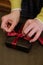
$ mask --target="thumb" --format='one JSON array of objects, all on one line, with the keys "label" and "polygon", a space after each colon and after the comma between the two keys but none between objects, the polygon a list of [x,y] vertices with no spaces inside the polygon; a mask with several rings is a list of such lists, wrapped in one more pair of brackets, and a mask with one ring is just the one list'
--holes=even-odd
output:
[{"label": "thumb", "polygon": [[8,30],[8,32],[14,31],[13,30],[17,24],[17,23],[11,20],[8,22],[11,24]]}]

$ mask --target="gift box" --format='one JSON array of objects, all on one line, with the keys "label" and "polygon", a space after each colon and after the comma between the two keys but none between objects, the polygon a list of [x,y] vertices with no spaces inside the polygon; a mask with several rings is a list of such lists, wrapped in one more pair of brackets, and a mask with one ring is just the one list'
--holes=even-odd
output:
[{"label": "gift box", "polygon": [[[12,32],[8,33],[7,32],[7,36],[6,43],[5,43],[7,47],[12,48],[18,50],[23,51],[28,53],[31,49],[32,47],[32,43],[29,42],[30,38],[26,36],[25,37],[22,33],[22,31],[24,24],[22,26],[21,22],[19,23],[18,24]],[[43,40],[42,33],[41,35],[38,39],[39,42],[42,46],[43,44]]]},{"label": "gift box", "polygon": [[[22,38],[18,38],[18,41],[17,38],[15,36],[13,37],[7,37],[6,46],[10,48],[11,48],[22,51],[27,52],[29,52],[32,47],[33,46],[29,43],[30,42]],[[15,42],[14,43],[14,41],[15,41]]]},{"label": "gift box", "polygon": [[27,52],[27,53],[31,50],[32,46],[31,42],[30,44],[29,42],[30,38],[25,36],[24,37],[22,33],[21,33],[23,26],[23,24],[21,27],[21,23],[19,23],[12,32],[8,33],[7,32],[7,36],[6,43],[5,43],[7,47],[11,48],[25,52]]}]

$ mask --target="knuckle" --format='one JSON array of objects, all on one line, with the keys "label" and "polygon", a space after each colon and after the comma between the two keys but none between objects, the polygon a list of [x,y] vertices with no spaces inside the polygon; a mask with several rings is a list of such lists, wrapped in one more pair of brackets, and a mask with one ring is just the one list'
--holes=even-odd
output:
[{"label": "knuckle", "polygon": [[7,18],[7,15],[4,16],[3,15],[1,19],[3,20]]},{"label": "knuckle", "polygon": [[3,15],[2,20],[5,19],[5,15],[4,17]]}]

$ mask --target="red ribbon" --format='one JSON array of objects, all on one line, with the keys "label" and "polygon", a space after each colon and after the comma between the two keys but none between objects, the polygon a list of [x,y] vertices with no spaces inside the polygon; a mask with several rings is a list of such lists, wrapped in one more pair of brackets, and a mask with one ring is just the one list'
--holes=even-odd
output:
[{"label": "red ribbon", "polygon": [[[17,45],[16,44],[19,38],[22,38],[28,41],[30,40],[30,37],[24,36],[23,35],[21,32],[24,25],[22,25],[18,32],[13,31],[13,32],[8,33],[7,36],[16,36],[16,37],[12,42],[13,45]],[[43,38],[41,36],[40,38],[39,36],[38,40],[43,46]]]},{"label": "red ribbon", "polygon": [[[16,44],[19,38],[23,38],[28,41],[30,40],[30,38],[26,36],[22,36],[24,35],[21,33],[17,33],[14,31],[9,33],[8,32],[7,36],[16,36],[16,37],[12,42],[13,45],[17,45]],[[43,46],[43,38],[41,37],[40,36],[38,40]]]},{"label": "red ribbon", "polygon": [[28,41],[30,40],[30,38],[26,36],[22,36],[24,35],[21,33],[17,33],[14,31],[9,33],[8,32],[7,36],[16,36],[16,37],[12,42],[13,45],[17,45],[16,44],[19,38],[23,38]]},{"label": "red ribbon", "polygon": [[43,38],[42,37],[38,37],[40,38],[38,39],[41,44],[42,46],[43,44]]}]

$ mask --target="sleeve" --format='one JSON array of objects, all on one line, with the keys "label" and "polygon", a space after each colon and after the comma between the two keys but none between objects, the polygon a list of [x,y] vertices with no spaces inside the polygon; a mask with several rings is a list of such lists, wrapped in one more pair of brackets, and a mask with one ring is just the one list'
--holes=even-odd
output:
[{"label": "sleeve", "polygon": [[10,0],[11,4],[11,9],[20,8],[21,8],[21,0]]},{"label": "sleeve", "polygon": [[41,20],[43,23],[43,9],[42,7],[40,14],[38,14],[36,18]]}]

